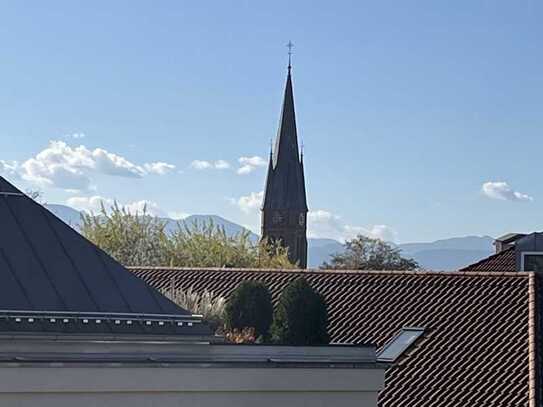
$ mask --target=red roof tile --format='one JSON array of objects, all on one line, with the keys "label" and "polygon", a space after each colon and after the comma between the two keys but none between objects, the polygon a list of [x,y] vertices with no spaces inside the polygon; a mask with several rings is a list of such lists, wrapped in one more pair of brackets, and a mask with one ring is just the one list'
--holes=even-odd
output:
[{"label": "red roof tile", "polygon": [[135,268],[133,272],[155,287],[165,291],[172,287],[212,290],[216,295],[227,296],[243,280],[258,280],[268,284],[275,301],[287,283],[301,276],[305,277],[313,287],[323,294],[329,307],[329,331],[333,342],[346,343],[373,342],[380,348],[403,327],[425,327],[425,334],[402,358],[388,369],[384,388],[379,395],[379,405],[383,407],[418,406],[528,406],[530,398],[535,399],[535,382],[534,311],[533,273],[492,273],[378,272],[284,271],[205,269],[175,269]]},{"label": "red roof tile", "polygon": [[515,253],[514,246],[501,252],[490,256],[479,261],[473,264],[466,266],[459,271],[465,271],[504,272],[516,272],[516,264]]}]

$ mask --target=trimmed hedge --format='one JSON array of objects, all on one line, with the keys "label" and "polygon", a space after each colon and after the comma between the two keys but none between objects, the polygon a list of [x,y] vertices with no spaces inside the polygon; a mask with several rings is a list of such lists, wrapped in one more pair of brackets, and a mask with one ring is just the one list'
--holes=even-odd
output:
[{"label": "trimmed hedge", "polygon": [[265,338],[269,337],[269,332],[273,317],[273,309],[271,293],[265,285],[259,282],[245,281],[240,284],[231,294],[226,306],[225,313],[225,323],[228,330],[248,328],[254,328],[256,337],[260,337]]},{"label": "trimmed hedge", "polygon": [[328,320],[327,309],[323,296],[313,290],[307,281],[303,278],[299,278],[288,285],[282,292],[275,314],[272,330],[272,336],[274,341],[282,344],[295,345],[320,345],[329,343],[329,336],[327,332],[327,324]]}]

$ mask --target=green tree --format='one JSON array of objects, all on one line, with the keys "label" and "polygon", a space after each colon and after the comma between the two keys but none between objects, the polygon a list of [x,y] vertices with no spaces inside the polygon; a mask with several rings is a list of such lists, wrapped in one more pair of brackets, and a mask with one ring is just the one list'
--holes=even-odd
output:
[{"label": "green tree", "polygon": [[379,239],[370,238],[359,234],[355,239],[347,241],[344,246],[344,252],[333,254],[330,263],[324,263],[320,268],[325,269],[366,270],[415,270],[419,268],[418,262],[411,258],[405,258],[401,256],[401,250]]},{"label": "green tree", "polygon": [[115,204],[108,212],[103,206],[99,215],[87,214],[82,215],[81,233],[121,263],[127,266],[213,267],[268,268],[286,269],[295,267],[289,262],[287,250],[279,245],[265,242],[252,243],[248,230],[233,236],[228,236],[224,229],[210,222],[187,224],[183,222],[178,223],[177,229],[170,233],[166,231],[166,222],[147,214],[145,208],[142,213],[133,214]]},{"label": "green tree", "polygon": [[244,281],[231,294],[225,308],[225,325],[228,330],[250,328],[254,328],[256,337],[268,338],[273,316],[273,308],[271,294],[267,287],[262,282]]},{"label": "green tree", "polygon": [[148,215],[145,208],[141,214],[131,214],[124,208],[120,208],[116,202],[108,213],[102,204],[101,212],[98,216],[83,214],[82,219],[81,232],[84,236],[125,266],[160,266],[168,265],[169,257],[169,240],[165,230],[165,224],[158,219]]},{"label": "green tree", "polygon": [[298,278],[287,286],[282,293],[276,310],[272,327],[272,337],[274,341],[282,344],[295,345],[320,345],[329,343],[329,336],[327,332],[327,327],[328,317],[326,304],[322,295],[313,290],[307,281],[303,278]]},{"label": "green tree", "polygon": [[206,223],[180,224],[178,228],[168,239],[169,247],[170,261],[172,265],[181,265],[185,267],[223,267],[246,268],[291,268],[295,267],[288,261],[288,250],[277,244],[269,244],[265,242],[253,243],[250,238],[250,232],[245,230],[233,236],[228,236],[224,229],[215,225],[212,221]]}]

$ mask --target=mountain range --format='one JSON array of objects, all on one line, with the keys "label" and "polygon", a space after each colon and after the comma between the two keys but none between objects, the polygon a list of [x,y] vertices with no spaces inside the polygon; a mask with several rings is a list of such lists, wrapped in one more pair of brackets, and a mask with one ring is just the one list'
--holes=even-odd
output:
[{"label": "mountain range", "polygon": [[[449,271],[457,269],[472,263],[493,253],[493,238],[489,236],[466,236],[439,240],[431,242],[413,243],[407,243],[396,245],[401,250],[404,257],[410,257],[416,260],[424,269]],[[343,251],[342,243],[332,239],[320,238],[309,238],[308,243],[308,267],[315,268],[320,266],[324,261],[328,261],[331,255]],[[192,215],[180,221],[188,225],[212,221],[216,225],[223,227],[228,235],[234,235],[246,230],[244,227],[221,217],[216,215]],[[81,213],[67,205],[49,204],[44,206],[66,223],[77,229],[81,222]],[[160,218],[166,225],[166,230],[172,230],[177,227],[179,221],[167,218]],[[251,241],[257,241],[260,236],[248,230]]]}]

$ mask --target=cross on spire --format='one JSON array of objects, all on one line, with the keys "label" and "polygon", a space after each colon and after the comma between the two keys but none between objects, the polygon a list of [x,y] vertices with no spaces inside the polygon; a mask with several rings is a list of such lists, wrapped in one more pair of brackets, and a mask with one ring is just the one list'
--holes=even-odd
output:
[{"label": "cross on spire", "polygon": [[291,67],[291,63],[292,49],[294,46],[294,44],[289,40],[288,44],[285,46],[287,46],[289,50],[288,53],[289,56],[288,69],[290,73]]}]

